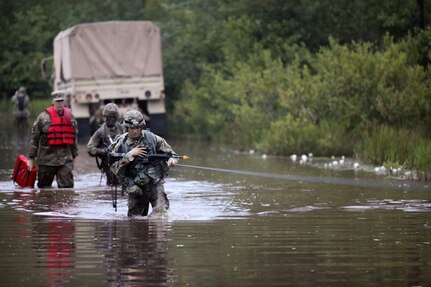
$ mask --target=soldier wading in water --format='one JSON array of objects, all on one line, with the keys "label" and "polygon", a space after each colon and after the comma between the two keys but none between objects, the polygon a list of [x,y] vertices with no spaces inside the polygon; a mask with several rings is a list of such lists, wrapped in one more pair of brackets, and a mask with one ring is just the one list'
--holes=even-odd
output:
[{"label": "soldier wading in water", "polygon": [[104,122],[97,130],[90,139],[87,145],[87,148],[90,155],[96,157],[96,161],[98,166],[107,177],[106,181],[107,185],[111,185],[116,184],[116,177],[109,168],[108,157],[107,149],[113,142],[116,136],[124,133],[124,129],[118,121],[119,115],[119,109],[117,105],[113,103],[108,103],[104,108],[102,114],[105,120]]},{"label": "soldier wading in water", "polygon": [[166,212],[169,208],[169,202],[166,194],[164,190],[164,179],[170,167],[172,167],[177,163],[177,159],[173,158],[167,160],[159,160],[151,161],[147,159],[150,154],[169,153],[176,155],[171,146],[162,138],[145,129],[145,121],[143,116],[138,110],[131,110],[124,115],[124,123],[128,131],[124,134],[118,137],[115,141],[109,148],[109,152],[116,153],[125,154],[122,158],[113,164],[111,168],[113,172],[117,175],[123,189],[128,195],[128,217],[137,215],[144,216],[148,215],[149,207],[149,203],[151,203],[154,214]]},{"label": "soldier wading in water", "polygon": [[73,173],[74,159],[78,156],[77,135],[77,124],[75,119],[69,108],[65,107],[65,94],[61,91],[54,91],[51,95],[53,105],[47,108],[41,113],[38,116],[32,127],[28,167],[30,171],[37,161],[38,167],[38,188],[50,188],[55,178],[57,182],[58,188],[72,188],[74,185]]}]

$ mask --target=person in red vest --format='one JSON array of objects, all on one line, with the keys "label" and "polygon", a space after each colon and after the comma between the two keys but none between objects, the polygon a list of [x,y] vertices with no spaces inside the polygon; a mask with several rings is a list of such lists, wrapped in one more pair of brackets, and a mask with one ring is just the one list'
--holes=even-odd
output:
[{"label": "person in red vest", "polygon": [[57,182],[58,188],[72,188],[74,185],[73,173],[74,159],[78,156],[77,135],[77,123],[69,108],[65,107],[65,94],[61,91],[55,91],[51,94],[53,106],[46,108],[43,112],[39,114],[32,128],[29,152],[29,161],[28,165],[30,170],[37,161],[38,169],[38,182],[37,186],[40,188],[47,188],[51,187],[55,177]]}]

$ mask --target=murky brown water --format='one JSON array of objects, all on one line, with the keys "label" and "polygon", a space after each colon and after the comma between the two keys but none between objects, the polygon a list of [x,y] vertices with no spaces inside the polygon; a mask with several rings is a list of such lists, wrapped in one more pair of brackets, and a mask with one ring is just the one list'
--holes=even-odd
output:
[{"label": "murky brown water", "polygon": [[188,154],[193,158],[182,164],[217,168],[221,170],[199,169],[177,166],[165,184],[171,203],[171,210],[166,218],[142,218],[130,220],[126,216],[126,198],[119,197],[117,213],[112,207],[111,190],[99,185],[100,177],[94,161],[87,156],[83,145],[75,171],[77,188],[68,190],[36,190],[16,188],[9,179],[16,156],[27,151],[28,134],[16,129],[7,118],[2,121],[0,137],[0,253],[0,286],[347,286],[431,286],[431,188],[427,183],[403,182],[386,179],[348,168],[330,171],[296,163],[284,158],[270,157],[264,159],[256,154],[239,154],[207,144],[169,140],[178,152]]}]

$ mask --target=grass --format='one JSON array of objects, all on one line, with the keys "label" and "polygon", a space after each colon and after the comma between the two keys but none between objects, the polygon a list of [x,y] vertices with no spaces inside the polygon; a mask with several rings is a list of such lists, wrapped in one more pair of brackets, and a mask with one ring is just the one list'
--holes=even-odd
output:
[{"label": "grass", "polygon": [[429,180],[431,172],[431,139],[423,137],[417,132],[404,129],[397,129],[386,126],[382,126],[376,128],[370,133],[356,146],[355,151],[356,156],[368,163],[375,165],[383,165],[387,167],[401,167],[405,169],[415,170],[417,179],[422,180]]},{"label": "grass", "polygon": [[[30,99],[29,108],[32,115],[34,116],[38,114],[44,110],[47,107],[51,105],[51,99]],[[0,101],[0,110],[3,112],[11,112],[13,107],[10,101],[10,99],[4,99]]]}]

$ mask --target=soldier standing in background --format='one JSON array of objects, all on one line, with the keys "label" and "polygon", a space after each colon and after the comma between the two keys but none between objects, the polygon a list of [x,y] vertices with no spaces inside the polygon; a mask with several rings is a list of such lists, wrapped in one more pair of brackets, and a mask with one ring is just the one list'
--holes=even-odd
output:
[{"label": "soldier standing in background", "polygon": [[26,87],[21,86],[15,93],[13,97],[12,96],[11,101],[14,107],[13,112],[13,114],[15,118],[15,122],[19,124],[26,124],[28,123],[28,119],[30,115],[30,112],[28,108],[29,101],[29,97],[26,91]]},{"label": "soldier standing in background", "polygon": [[105,106],[103,110],[102,115],[104,119],[104,123],[99,127],[90,139],[87,145],[87,148],[90,155],[96,157],[96,161],[99,168],[106,174],[107,180],[107,185],[111,185],[116,184],[116,176],[112,172],[109,167],[107,149],[113,142],[117,135],[120,135],[124,133],[124,129],[123,128],[118,121],[119,115],[119,109],[117,105],[113,103],[110,103]]},{"label": "soldier standing in background", "polygon": [[69,108],[65,108],[65,94],[61,91],[55,91],[51,94],[53,106],[46,108],[43,112],[39,114],[32,128],[29,155],[29,161],[28,165],[30,170],[34,166],[36,160],[38,165],[38,188],[47,188],[51,187],[55,176],[59,188],[71,188],[74,186],[73,171],[74,159],[78,156],[77,135],[77,123]]}]

